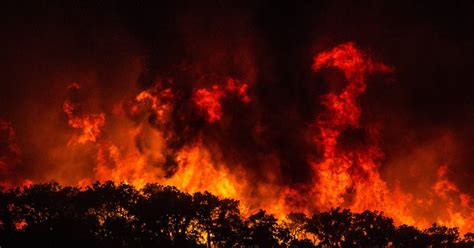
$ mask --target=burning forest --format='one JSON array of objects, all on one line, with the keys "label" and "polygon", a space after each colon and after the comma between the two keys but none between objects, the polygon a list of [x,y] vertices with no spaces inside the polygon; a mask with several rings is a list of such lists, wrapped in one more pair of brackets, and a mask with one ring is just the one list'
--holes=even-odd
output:
[{"label": "burning forest", "polygon": [[[467,34],[473,21],[468,21],[472,3],[448,6],[407,3],[373,3],[363,6],[341,1],[324,1],[303,5],[277,4],[266,2],[223,2],[123,3],[118,1],[98,4],[74,3],[42,3],[7,6],[5,29],[8,34],[2,42],[5,51],[0,98],[0,184],[5,192],[16,188],[25,190],[53,181],[84,192],[107,182],[133,188],[141,196],[149,194],[151,185],[172,186],[174,190],[195,196],[206,191],[218,198],[238,200],[239,215],[251,219],[260,209],[284,222],[300,214],[307,216],[346,208],[357,215],[372,211],[381,212],[397,225],[407,225],[426,230],[434,224],[459,229],[461,234],[474,232],[474,100],[472,77],[472,38]],[[310,238],[316,246],[323,239],[314,231]],[[14,223],[18,230],[28,226],[28,221]],[[210,232],[203,242],[211,246]]]}]

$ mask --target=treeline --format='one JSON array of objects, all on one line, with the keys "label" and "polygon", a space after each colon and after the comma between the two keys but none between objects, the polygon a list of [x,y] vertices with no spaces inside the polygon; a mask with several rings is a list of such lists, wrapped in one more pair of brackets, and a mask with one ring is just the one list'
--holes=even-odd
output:
[{"label": "treeline", "polygon": [[474,234],[470,233],[461,237],[457,229],[436,225],[424,230],[404,225],[396,227],[391,219],[378,212],[366,211],[362,213],[353,213],[348,210],[337,209],[308,216],[301,213],[290,214],[286,220],[279,221],[273,216],[262,210],[246,218],[240,214],[238,201],[231,199],[221,199],[207,192],[190,194],[182,192],[174,187],[150,184],[140,190],[126,184],[116,185],[112,182],[96,183],[84,190],[74,187],[62,187],[55,182],[46,184],[38,184],[20,189],[3,190],[0,194],[0,244],[1,248],[19,247],[260,247],[474,247]]}]

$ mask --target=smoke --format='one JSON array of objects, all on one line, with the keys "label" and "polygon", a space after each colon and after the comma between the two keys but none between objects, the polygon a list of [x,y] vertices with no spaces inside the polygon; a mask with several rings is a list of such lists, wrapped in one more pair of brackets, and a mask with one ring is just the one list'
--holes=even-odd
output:
[{"label": "smoke", "polygon": [[[465,206],[453,214],[465,216],[472,205],[473,177],[474,118],[472,72],[468,60],[472,45],[466,33],[468,29],[465,8],[454,6],[419,6],[409,3],[358,5],[341,1],[296,5],[261,2],[209,3],[122,3],[90,5],[82,3],[59,3],[7,6],[5,29],[10,37],[2,41],[6,56],[1,65],[5,72],[2,79],[0,98],[1,164],[1,180],[7,184],[20,185],[26,179],[36,182],[56,180],[62,183],[83,185],[93,181],[110,179],[142,185],[148,182],[170,183],[190,191],[209,190],[222,196],[237,197],[250,209],[264,207],[279,213],[289,210],[319,210],[336,205],[364,208],[382,208],[405,221],[454,219],[441,213],[456,204],[460,195]],[[391,73],[369,73],[362,76],[343,64],[313,65],[314,56],[329,51],[341,44],[351,44],[348,49],[366,61],[357,65],[355,71],[365,66]],[[376,206],[365,203],[360,191],[382,197],[392,193],[401,199],[429,202],[431,211],[407,204],[398,214],[387,201]],[[329,159],[344,160],[350,157],[352,162],[338,168]],[[355,80],[357,87],[350,97],[342,95]],[[438,190],[444,185],[453,185],[447,193]],[[353,107],[338,112],[336,104]],[[328,124],[327,119],[347,118]],[[322,143],[332,139],[336,144]]]}]

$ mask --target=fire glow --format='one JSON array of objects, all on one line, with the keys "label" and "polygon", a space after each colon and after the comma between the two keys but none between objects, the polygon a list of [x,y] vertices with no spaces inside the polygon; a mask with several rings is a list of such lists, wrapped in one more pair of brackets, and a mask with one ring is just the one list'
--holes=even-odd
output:
[{"label": "fire glow", "polygon": [[[419,195],[396,187],[390,187],[379,172],[385,151],[380,147],[382,126],[361,121],[362,109],[358,100],[366,91],[368,78],[374,75],[389,76],[396,73],[396,68],[374,59],[351,41],[314,55],[312,67],[307,68],[317,74],[326,69],[341,70],[345,79],[345,84],[341,89],[329,91],[318,99],[323,107],[304,132],[313,150],[307,156],[307,162],[310,166],[310,179],[300,183],[284,183],[278,156],[269,154],[261,160],[265,161],[266,174],[265,178],[249,169],[253,166],[246,159],[228,159],[233,148],[225,149],[210,141],[212,137],[226,134],[212,131],[238,118],[247,118],[238,112],[233,113],[233,108],[251,108],[259,103],[251,93],[257,82],[246,82],[238,78],[226,77],[217,82],[211,82],[205,87],[195,87],[185,95],[173,79],[160,79],[150,88],[138,92],[132,97],[123,97],[110,113],[90,111],[78,96],[83,91],[81,82],[70,83],[63,107],[64,116],[70,128],[74,133],[64,145],[68,151],[93,155],[94,166],[89,176],[73,182],[59,178],[49,178],[61,182],[83,186],[99,181],[112,180],[116,182],[124,182],[140,187],[152,182],[175,186],[187,192],[208,191],[221,197],[230,197],[239,200],[245,215],[262,208],[279,217],[283,217],[291,212],[298,211],[306,213],[321,211],[340,206],[355,211],[378,210],[393,218],[398,224],[404,223],[424,228],[436,222],[449,226],[458,226],[462,232],[474,231],[474,207],[469,194],[461,191],[459,187],[447,177],[450,164],[439,164],[436,181],[429,188],[429,194]],[[21,150],[15,142],[14,125],[3,120],[0,124],[1,142],[7,145],[6,153],[0,158],[0,170],[5,174],[21,161]],[[356,130],[363,133],[364,141],[357,145],[345,147],[342,141],[347,130]],[[257,141],[266,134],[266,127],[256,122],[253,135]],[[436,213],[436,218],[421,214],[419,209]],[[6,179],[2,184],[8,187],[18,186]]]}]

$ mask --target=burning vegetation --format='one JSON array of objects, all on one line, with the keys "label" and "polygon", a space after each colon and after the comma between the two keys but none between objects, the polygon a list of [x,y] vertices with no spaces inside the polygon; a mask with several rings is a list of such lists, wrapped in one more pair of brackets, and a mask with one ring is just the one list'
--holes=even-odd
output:
[{"label": "burning vegetation", "polygon": [[[58,55],[51,51],[51,66],[21,73],[14,80],[34,81],[46,72],[44,87],[26,91],[25,103],[13,106],[17,99],[8,98],[0,116],[0,182],[5,210],[0,220],[1,231],[21,240],[43,227],[60,228],[59,222],[78,221],[79,237],[93,242],[149,242],[166,246],[196,245],[221,246],[274,244],[269,246],[400,246],[423,245],[472,243],[472,234],[463,239],[458,235],[474,231],[474,206],[472,183],[473,111],[469,93],[446,92],[446,97],[431,99],[445,87],[433,83],[437,78],[422,78],[417,86],[418,75],[434,74],[411,68],[419,65],[401,63],[402,57],[388,47],[364,38],[370,32],[333,39],[322,25],[300,43],[289,32],[285,41],[278,41],[272,26],[252,15],[253,6],[224,13],[218,8],[183,8],[171,5],[173,15],[162,13],[159,36],[134,24],[153,21],[138,14],[116,19],[112,26],[122,28],[95,27],[88,36],[70,36],[66,28],[60,39],[72,41],[84,39],[77,47],[95,47],[89,55],[77,54],[72,58],[63,58],[73,46],[58,47]],[[330,23],[331,17],[310,18],[313,14],[303,13],[305,23],[294,32],[312,33],[308,23]],[[101,194],[118,194],[118,203],[98,203]],[[92,197],[98,205],[76,208],[72,202],[90,201]],[[181,206],[192,206],[187,213],[174,213],[174,200]],[[131,232],[129,240],[111,240]],[[41,184],[52,180],[68,186],[63,188],[55,184]],[[416,96],[417,87],[421,87],[425,98]],[[55,203],[68,209],[49,210]],[[69,24],[80,30],[84,28],[80,22]],[[284,26],[277,12],[272,18]],[[30,56],[44,57],[39,49]],[[465,73],[457,68],[450,76]],[[446,58],[457,58],[455,53],[447,53]],[[332,14],[331,7],[318,6]],[[115,230],[117,223],[124,224],[123,229]],[[332,22],[331,28],[345,30]],[[132,29],[140,39],[129,33]]]},{"label": "burning vegetation", "polygon": [[423,230],[408,225],[394,226],[392,219],[377,211],[366,210],[360,213],[353,213],[349,210],[337,208],[308,216],[302,213],[291,213],[283,220],[279,220],[262,209],[247,217],[241,215],[238,201],[227,198],[220,198],[208,192],[191,194],[180,191],[175,187],[147,184],[139,190],[128,184],[115,185],[111,180],[102,184],[97,182],[82,189],[75,187],[62,187],[56,183],[37,184],[0,193],[1,209],[0,242],[15,247],[24,247],[33,244],[52,247],[187,247],[374,247],[471,247],[474,243],[474,234],[470,233],[460,238],[458,229],[435,224]]}]

